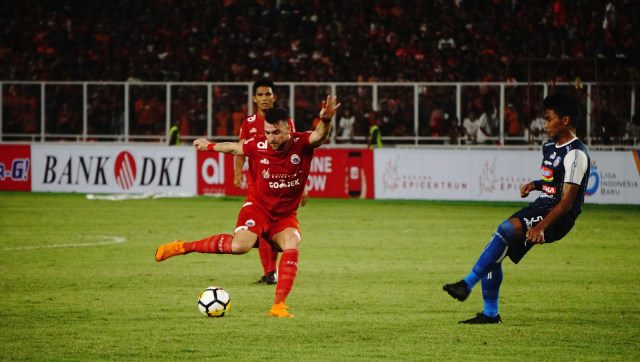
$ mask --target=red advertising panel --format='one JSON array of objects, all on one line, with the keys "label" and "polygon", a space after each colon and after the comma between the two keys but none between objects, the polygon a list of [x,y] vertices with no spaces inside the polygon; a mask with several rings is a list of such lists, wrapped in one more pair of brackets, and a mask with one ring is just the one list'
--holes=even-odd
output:
[{"label": "red advertising panel", "polygon": [[[315,152],[306,186],[310,197],[343,198],[374,198],[373,161],[373,151],[366,149],[337,149],[317,148]],[[211,152],[198,152],[198,194],[229,195],[246,195],[245,186],[241,189],[234,186],[233,182],[234,174],[234,156]],[[246,183],[246,162],[243,174],[244,183]]]},{"label": "red advertising panel", "polygon": [[31,154],[29,145],[0,145],[0,190],[25,191],[31,191]]},{"label": "red advertising panel", "polygon": [[314,157],[312,161],[310,173],[307,183],[307,188],[310,197],[347,198],[374,198],[373,186],[374,182],[373,177],[373,151],[366,149],[330,149],[320,148],[315,151]]}]

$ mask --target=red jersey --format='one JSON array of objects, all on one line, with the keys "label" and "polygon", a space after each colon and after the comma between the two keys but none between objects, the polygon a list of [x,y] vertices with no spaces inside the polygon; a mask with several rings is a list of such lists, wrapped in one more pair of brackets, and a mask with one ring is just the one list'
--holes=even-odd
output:
[{"label": "red jersey", "polygon": [[[253,114],[253,115],[245,117],[242,122],[239,140],[247,140],[255,136],[264,136],[264,126],[265,118],[258,113]],[[254,183],[255,175],[252,170],[256,169],[249,158],[249,169],[247,177],[247,183],[248,195],[250,195],[254,188]],[[293,120],[289,117],[289,125],[292,132],[295,132],[295,126]]]},{"label": "red jersey", "polygon": [[276,218],[295,213],[298,208],[309,173],[314,150],[313,146],[309,142],[310,132],[292,132],[289,143],[283,151],[275,151],[269,146],[264,134],[256,136],[246,141],[243,145],[243,153],[250,158],[250,166],[255,177],[255,184],[254,197],[248,196],[248,198],[262,206],[266,211]]}]

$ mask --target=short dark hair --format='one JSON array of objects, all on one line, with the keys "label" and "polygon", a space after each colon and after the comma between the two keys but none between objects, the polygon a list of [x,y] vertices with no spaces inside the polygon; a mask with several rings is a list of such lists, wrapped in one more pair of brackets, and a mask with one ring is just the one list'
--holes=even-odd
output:
[{"label": "short dark hair", "polygon": [[577,125],[580,114],[577,99],[574,95],[566,93],[556,93],[547,96],[543,102],[544,108],[552,110],[558,115],[559,118],[563,118],[565,116],[569,116],[571,125],[575,128]]},{"label": "short dark hair", "polygon": [[288,121],[289,117],[287,111],[282,108],[278,107],[274,107],[267,110],[266,110],[265,114],[265,118],[266,122],[270,124],[274,124],[274,125],[280,121]]},{"label": "short dark hair", "polygon": [[255,93],[259,87],[268,87],[272,88],[272,91],[275,87],[274,82],[271,80],[267,78],[261,78],[254,82],[253,87],[253,92],[255,96]]}]

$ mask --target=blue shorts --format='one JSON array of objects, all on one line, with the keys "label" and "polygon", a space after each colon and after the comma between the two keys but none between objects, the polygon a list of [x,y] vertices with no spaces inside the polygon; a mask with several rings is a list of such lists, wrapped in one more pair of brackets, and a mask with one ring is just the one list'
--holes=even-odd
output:
[{"label": "blue shorts", "polygon": [[[526,231],[536,225],[552,210],[555,205],[546,203],[539,203],[533,202],[512,215],[510,218],[518,218],[522,225],[524,234],[526,235]],[[576,217],[569,212],[544,231],[545,243],[551,243],[561,239],[571,230],[575,223]],[[533,246],[534,244],[526,241],[514,241],[510,246],[507,254],[512,261],[517,264]]]}]

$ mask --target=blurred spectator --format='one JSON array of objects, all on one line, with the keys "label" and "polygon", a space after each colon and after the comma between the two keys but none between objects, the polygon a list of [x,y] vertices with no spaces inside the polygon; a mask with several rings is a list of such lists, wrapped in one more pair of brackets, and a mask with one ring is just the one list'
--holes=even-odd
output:
[{"label": "blurred spectator", "polygon": [[449,135],[449,144],[453,145],[457,145],[461,143],[465,136],[465,129],[459,123],[458,117],[453,116],[451,122],[448,133]]},{"label": "blurred spectator", "polygon": [[350,108],[345,108],[340,119],[338,123],[337,134],[341,142],[346,142],[353,143],[354,138],[354,134],[355,116],[351,112]]},{"label": "blurred spectator", "polygon": [[539,110],[536,110],[533,114],[534,116],[529,126],[529,144],[540,144],[544,142],[546,133],[545,124],[545,120],[542,116]]},{"label": "blurred spectator", "polygon": [[379,116],[376,112],[372,112],[374,119],[370,126],[369,131],[369,135],[367,145],[369,149],[378,148],[383,148],[382,138],[382,134],[380,126],[382,122]]},{"label": "blurred spectator", "polygon": [[244,104],[240,106],[232,113],[233,130],[233,134],[234,136],[238,135],[239,137],[240,133],[243,119],[247,114],[247,106],[248,105]]},{"label": "blurred spectator", "polygon": [[231,135],[230,130],[233,130],[232,119],[228,106],[222,105],[219,112],[215,113],[215,121],[214,126],[216,136],[227,136]]},{"label": "blurred spectator", "polygon": [[478,130],[476,140],[478,144],[484,144],[491,143],[490,137],[493,137],[492,131],[493,127],[492,127],[490,119],[487,112],[482,112],[479,117],[477,123],[478,121]]},{"label": "blurred spectator", "polygon": [[144,96],[137,100],[134,104],[134,108],[136,117],[136,124],[135,133],[138,135],[152,134],[152,123],[153,125],[152,108],[151,99]]},{"label": "blurred spectator", "polygon": [[623,139],[624,143],[630,144],[637,145],[640,140],[640,116],[637,112],[625,125],[625,133]]},{"label": "blurred spectator", "polygon": [[513,137],[519,137],[523,135],[522,129],[520,123],[518,114],[513,104],[509,103],[504,110],[504,118],[506,131],[508,136]]},{"label": "blurred spectator", "polygon": [[439,109],[434,109],[431,113],[429,126],[430,128],[430,132],[429,136],[434,137],[441,137],[446,135],[445,125],[444,120],[444,114],[443,110]]},{"label": "blurred spectator", "polygon": [[57,115],[57,133],[62,134],[78,134],[80,130],[78,117],[77,113],[72,111],[69,106],[68,102],[64,102],[60,108]]},{"label": "blurred spectator", "polygon": [[169,140],[168,144],[171,146],[179,146],[181,145],[180,136],[180,132],[181,120],[179,117],[174,123],[170,129],[169,135]]},{"label": "blurred spectator", "polygon": [[477,144],[478,133],[480,128],[480,121],[477,115],[477,110],[471,110],[468,115],[463,121],[463,127],[467,140],[467,144]]}]

